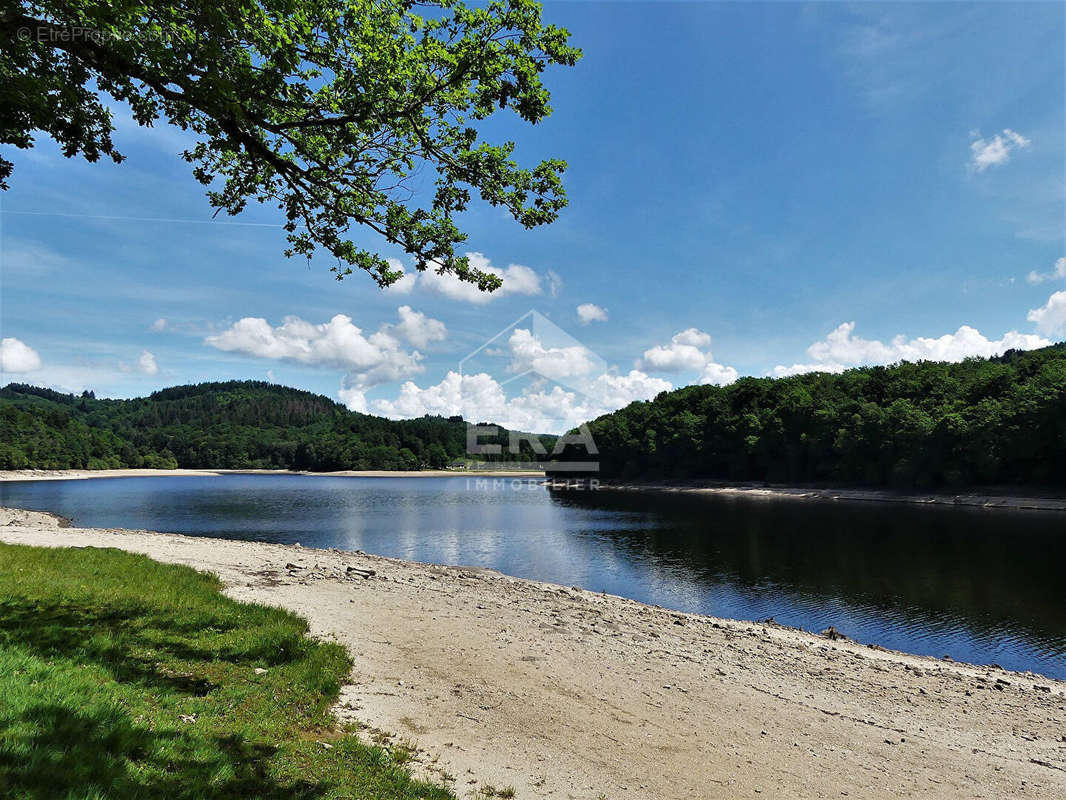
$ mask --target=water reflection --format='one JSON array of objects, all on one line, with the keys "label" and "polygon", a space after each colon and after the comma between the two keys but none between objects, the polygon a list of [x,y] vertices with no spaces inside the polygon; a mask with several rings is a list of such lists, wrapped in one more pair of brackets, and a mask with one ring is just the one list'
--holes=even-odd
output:
[{"label": "water reflection", "polygon": [[[779,622],[817,630],[832,624],[859,639],[901,649],[1020,667],[1029,658],[1045,671],[1063,675],[1066,652],[1066,599],[1061,588],[1066,577],[1066,518],[1053,514],[860,503],[826,503],[684,495],[637,495],[620,491],[553,496],[558,504],[604,517],[605,526],[591,535],[607,536],[633,561],[654,564],[670,573],[706,587],[698,611],[749,618],[773,615]],[[608,532],[610,514],[627,521]]]},{"label": "water reflection", "polygon": [[1066,678],[1066,600],[1061,589],[1066,561],[1063,515],[860,503],[836,503],[606,492],[570,494],[550,493],[535,483],[480,483],[468,478],[363,479],[260,475],[252,476],[142,478],[0,484],[0,503],[54,511],[89,526],[127,527],[365,551],[416,560],[491,567],[512,575],[601,590],[672,608],[744,619],[775,618],[782,623],[818,631],[832,624],[857,639],[903,650],[1034,671]]}]

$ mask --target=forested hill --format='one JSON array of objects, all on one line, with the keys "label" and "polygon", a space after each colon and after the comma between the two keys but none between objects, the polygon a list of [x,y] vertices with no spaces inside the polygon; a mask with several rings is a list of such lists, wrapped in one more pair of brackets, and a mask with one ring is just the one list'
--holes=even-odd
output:
[{"label": "forested hill", "polygon": [[[980,484],[1066,486],[1066,345],[1061,344],[1033,351],[1010,351],[1001,356],[954,363],[925,362],[853,369],[840,374],[815,373],[779,379],[744,378],[726,387],[694,386],[659,395],[653,401],[637,403],[588,423],[600,455],[600,478],[642,480],[698,479],[884,486],[906,489],[947,488]],[[584,451],[568,457],[587,461]]]},{"label": "forested hill", "polygon": [[[466,458],[466,424],[461,417],[428,417],[397,421],[353,412],[324,396],[262,382],[245,381],[180,386],[159,391],[147,397],[127,400],[97,399],[87,393],[79,396],[13,383],[0,391],[0,469],[38,468],[42,469],[147,467],[170,468],[285,468],[319,471],[346,469],[401,469],[438,468]],[[527,443],[523,456],[501,456],[508,460],[535,460]],[[502,428],[497,441],[506,446],[508,434]],[[552,449],[554,437],[542,437],[546,449]],[[481,437],[480,443],[491,443],[491,438]]]}]

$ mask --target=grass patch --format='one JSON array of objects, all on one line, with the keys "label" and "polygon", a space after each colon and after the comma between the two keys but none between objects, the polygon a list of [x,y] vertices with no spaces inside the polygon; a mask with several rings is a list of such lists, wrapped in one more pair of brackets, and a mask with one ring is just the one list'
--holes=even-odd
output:
[{"label": "grass patch", "polygon": [[444,789],[414,781],[403,766],[405,755],[361,742],[352,730],[337,731],[329,711],[352,664],[342,646],[308,639],[306,621],[284,610],[224,598],[217,577],[112,549],[50,549],[0,544],[0,797],[51,800],[158,798],[197,800],[331,798],[450,800],[453,796]]}]

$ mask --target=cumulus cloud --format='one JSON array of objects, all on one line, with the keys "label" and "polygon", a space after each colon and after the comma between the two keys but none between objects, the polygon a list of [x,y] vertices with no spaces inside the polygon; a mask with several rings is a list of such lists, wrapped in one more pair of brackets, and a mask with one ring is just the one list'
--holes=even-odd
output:
[{"label": "cumulus cloud", "polygon": [[504,268],[494,267],[488,258],[477,252],[465,253],[472,267],[497,276],[503,280],[502,286],[493,292],[480,291],[475,284],[461,281],[453,274],[436,272],[429,269],[420,275],[420,284],[426,289],[454,300],[483,304],[507,295],[542,295],[541,278],[532,268],[517,264],[512,264]]},{"label": "cumulus cloud", "polygon": [[374,401],[375,412],[394,418],[412,418],[428,414],[447,416],[458,414],[471,421],[490,421],[509,428],[538,432],[562,432],[588,420],[617,409],[637,400],[647,400],[672,388],[670,382],[633,370],[627,375],[604,373],[589,380],[589,393],[569,390],[557,385],[547,388],[542,385],[529,386],[517,395],[509,397],[504,388],[494,377],[486,373],[466,374],[450,371],[439,383],[422,388],[410,380],[404,383],[395,399]]},{"label": "cumulus cloud", "polygon": [[533,371],[546,378],[558,381],[591,375],[598,365],[598,359],[586,348],[579,344],[567,346],[546,346],[529,329],[519,328],[513,331],[508,341],[512,358],[507,370],[513,373],[520,374]]},{"label": "cumulus cloud", "polygon": [[608,319],[608,310],[593,303],[585,303],[577,306],[576,311],[582,325],[587,325],[593,322],[606,322]]},{"label": "cumulus cloud", "polygon": [[701,369],[709,359],[709,353],[705,353],[702,348],[708,347],[712,338],[707,334],[695,328],[689,328],[673,336],[669,344],[656,346],[645,351],[641,363],[643,369],[658,372],[681,372]]},{"label": "cumulus cloud", "polygon": [[415,311],[409,306],[405,305],[398,308],[398,313],[400,321],[394,328],[407,342],[416,347],[426,348],[430,343],[444,340],[447,336],[447,330],[445,324],[438,320],[427,317],[424,313]]},{"label": "cumulus cloud", "polygon": [[700,372],[699,383],[704,384],[726,385],[735,381],[739,376],[736,368],[716,363],[710,350],[711,338],[709,334],[696,328],[689,328],[674,335],[669,344],[656,346],[645,351],[642,358],[638,362],[638,367],[649,372],[667,373]]},{"label": "cumulus cloud", "polygon": [[152,332],[160,332],[164,331],[167,327],[167,320],[164,318],[159,318],[153,322],[149,329]]},{"label": "cumulus cloud", "polygon": [[1017,149],[1023,149],[1030,146],[1031,140],[1006,127],[1002,132],[989,139],[980,138],[979,134],[974,134],[974,139],[970,145],[971,154],[970,167],[977,172],[982,172],[990,166],[998,166],[1008,162],[1013,151]]},{"label": "cumulus cloud", "polygon": [[935,338],[921,337],[910,339],[901,334],[886,343],[854,336],[855,322],[846,322],[830,332],[825,339],[812,344],[806,351],[814,363],[775,366],[771,374],[778,377],[816,371],[839,372],[854,366],[925,360],[956,362],[971,356],[993,356],[1010,349],[1031,349],[1051,344],[1048,340],[1036,335],[1009,331],[998,340],[990,340],[973,327],[964,325],[954,333]]},{"label": "cumulus cloud", "polygon": [[708,358],[698,345],[685,343],[687,331],[674,336],[669,344],[656,346],[645,351],[640,365],[643,369],[654,372],[673,373],[700,370],[707,362]]},{"label": "cumulus cloud", "polygon": [[1051,295],[1044,307],[1030,310],[1027,319],[1034,323],[1039,331],[1048,335],[1059,335],[1066,332],[1066,291],[1058,291]]},{"label": "cumulus cloud", "polygon": [[[416,417],[428,414],[449,416],[458,414],[471,421],[489,421],[520,430],[558,433],[572,428],[583,422],[622,407],[636,400],[647,400],[673,388],[670,382],[635,369],[624,375],[608,369],[606,363],[570,337],[563,335],[548,344],[533,330],[515,327],[498,354],[503,360],[499,375],[483,370],[466,374],[452,370],[438,383],[422,387],[411,381],[405,382],[394,399],[377,400],[371,404],[374,411],[392,417]],[[365,403],[365,396],[356,396],[348,390],[343,397],[349,405]],[[515,392],[515,378],[530,376],[530,380]]]},{"label": "cumulus cloud", "polygon": [[386,292],[401,295],[409,294],[415,287],[417,279],[417,272],[413,271],[408,271],[399,259],[391,258],[385,259],[392,270],[402,273],[400,278],[385,289]]},{"label": "cumulus cloud", "polygon": [[738,379],[739,375],[737,370],[731,366],[727,366],[712,362],[709,362],[704,368],[699,380],[699,384],[711,384],[720,386],[724,386],[733,383]]},{"label": "cumulus cloud", "polygon": [[158,373],[159,369],[154,354],[144,349],[140,355],[137,362],[137,367],[140,372],[149,375],[154,375]]},{"label": "cumulus cloud", "polygon": [[346,315],[338,314],[326,323],[313,324],[295,316],[286,317],[280,326],[272,326],[263,318],[243,318],[221,333],[207,337],[205,343],[220,350],[261,358],[296,362],[306,365],[347,369],[340,392],[341,399],[354,410],[366,410],[365,392],[370,388],[387,382],[406,379],[422,371],[423,355],[417,350],[405,349],[403,339],[412,344],[439,341],[447,334],[444,324],[404,306],[398,309],[399,324],[384,324],[374,333],[366,334]]},{"label": "cumulus cloud", "polygon": [[773,368],[770,373],[772,376],[777,378],[816,372],[838,373],[843,372],[846,368],[844,365],[832,363],[798,363],[790,365],[778,365]]},{"label": "cumulus cloud", "polygon": [[603,373],[593,381],[592,388],[602,409],[599,414],[606,413],[636,401],[650,400],[664,391],[670,391],[673,387],[669,381],[649,375],[639,370],[634,369],[626,374]]},{"label": "cumulus cloud", "polygon": [[375,401],[375,408],[386,416],[411,418],[426,415],[450,416],[460,414],[470,420],[485,421],[489,419],[497,420],[507,402],[506,394],[497,381],[487,374],[464,375],[450,370],[441,382],[422,388],[411,381],[404,382],[396,399]]},{"label": "cumulus cloud", "polygon": [[24,373],[36,370],[41,367],[41,361],[38,353],[19,339],[12,337],[0,339],[0,372],[9,373]]},{"label": "cumulus cloud", "polygon": [[453,273],[437,273],[432,266],[422,272],[407,268],[396,258],[387,259],[391,269],[404,273],[402,277],[385,289],[388,294],[409,295],[416,287],[455,300],[477,304],[486,304],[501,297],[511,295],[540,295],[544,293],[542,281],[547,284],[547,292],[554,298],[561,289],[563,281],[557,273],[551,270],[543,277],[530,267],[514,264],[502,268],[494,266],[486,256],[479,252],[466,252],[471,266],[502,278],[503,286],[492,292],[481,291],[475,284],[459,280]]},{"label": "cumulus cloud", "polygon": [[1055,263],[1050,271],[1042,273],[1034,270],[1030,272],[1027,278],[1030,283],[1037,284],[1050,280],[1062,279],[1066,278],[1066,257],[1060,257]]},{"label": "cumulus cloud", "polygon": [[159,370],[154,353],[144,349],[132,365],[123,361],[118,361],[118,368],[121,373],[139,373],[147,375],[156,375]]}]

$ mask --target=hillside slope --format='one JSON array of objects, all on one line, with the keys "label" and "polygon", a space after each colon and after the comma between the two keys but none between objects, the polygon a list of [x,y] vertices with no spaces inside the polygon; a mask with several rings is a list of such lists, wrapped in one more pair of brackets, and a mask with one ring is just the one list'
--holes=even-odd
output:
[{"label": "hillside slope", "polygon": [[[97,399],[90,395],[75,396],[21,384],[10,384],[0,391],[0,469],[38,469],[143,467],[228,469],[261,468],[313,470],[438,468],[465,457],[467,423],[460,417],[426,417],[410,420],[394,420],[353,412],[324,396],[253,380],[172,387],[146,397],[126,400]],[[527,444],[521,455],[507,460],[536,460]],[[507,431],[501,429],[498,441],[507,443]]]},{"label": "hillside slope", "polygon": [[[643,480],[697,479],[929,488],[1000,484],[1066,486],[1066,344],[1031,351],[1012,351],[990,359],[973,358],[960,363],[924,362],[852,369],[840,374],[816,373],[778,379],[746,377],[727,387],[693,386],[662,394],[648,402],[639,402],[588,423],[599,453],[600,478]],[[574,460],[587,460],[585,452],[569,454]]]}]

